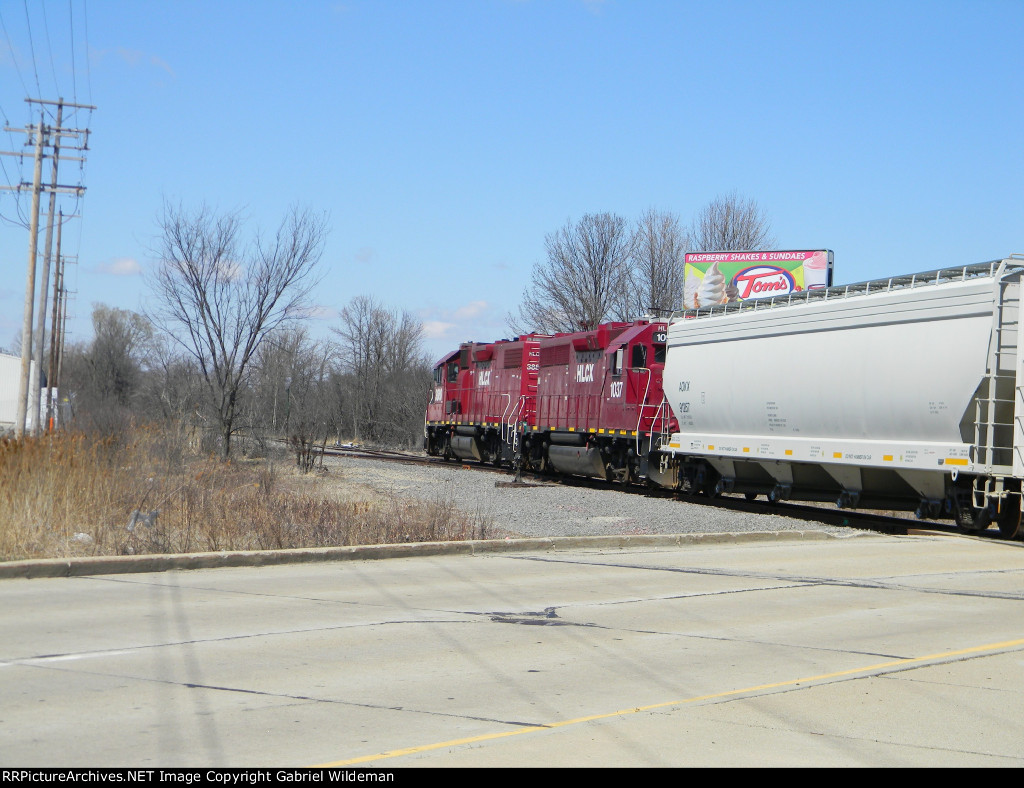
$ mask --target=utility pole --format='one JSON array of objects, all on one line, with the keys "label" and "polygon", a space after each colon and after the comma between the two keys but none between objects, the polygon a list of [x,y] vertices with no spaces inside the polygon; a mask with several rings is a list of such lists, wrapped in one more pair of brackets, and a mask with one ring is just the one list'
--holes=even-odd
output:
[{"label": "utility pole", "polygon": [[36,138],[34,173],[32,192],[32,201],[25,302],[21,343],[21,368],[18,407],[15,428],[16,440],[24,437],[26,423],[30,370],[32,327],[32,314],[34,298],[36,258],[37,250],[39,207],[43,151],[45,137],[42,118],[35,132]]},{"label": "utility pole", "polygon": [[[41,400],[40,381],[42,370],[44,337],[46,322],[46,314],[55,209],[57,194],[57,178],[60,148],[62,115],[64,106],[62,98],[57,105],[55,130],[52,145],[52,167],[48,219],[39,293],[39,306],[35,333],[33,358],[37,373],[31,377],[29,394],[31,434],[36,435],[40,433],[41,422],[40,415]],[[48,389],[52,382],[48,377],[47,382]]]},{"label": "utility pole", "polygon": [[[34,176],[32,184],[21,183],[17,186],[0,188],[21,191],[31,188],[33,197],[30,221],[29,253],[22,337],[22,362],[17,421],[15,428],[16,439],[22,438],[26,430],[26,422],[30,416],[29,428],[32,434],[38,434],[40,423],[40,375],[42,368],[50,257],[56,197],[57,193],[72,193],[80,196],[86,189],[82,186],[62,186],[57,183],[58,164],[61,159],[83,161],[84,157],[60,156],[61,137],[77,138],[82,144],[63,147],[84,151],[88,150],[88,129],[65,128],[62,124],[64,107],[94,110],[94,106],[66,102],[62,99],[55,102],[37,99],[25,99],[31,104],[40,104],[40,121],[34,129],[19,129],[5,128],[6,131],[24,132],[35,135]],[[49,216],[39,301],[38,327],[34,343],[32,325],[36,271],[40,195],[44,190],[50,193]],[[48,139],[53,148],[51,181],[48,187],[42,185],[42,162]],[[56,125],[51,128],[44,125],[45,105],[56,105]],[[36,375],[30,374],[34,351]],[[0,151],[2,155],[24,156],[14,152]]]},{"label": "utility pole", "polygon": [[54,390],[58,388],[57,369],[57,345],[58,317],[61,313],[61,290],[63,286],[63,261],[61,253],[61,238],[63,222],[63,211],[58,214],[56,254],[55,258],[56,264],[54,279],[54,286],[49,361],[47,379],[48,388],[47,395],[46,420],[46,430],[53,429],[54,419]]}]

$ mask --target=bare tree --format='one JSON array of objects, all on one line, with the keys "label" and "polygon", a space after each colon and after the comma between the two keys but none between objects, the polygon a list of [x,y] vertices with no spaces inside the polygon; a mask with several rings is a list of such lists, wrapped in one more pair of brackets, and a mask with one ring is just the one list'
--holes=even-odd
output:
[{"label": "bare tree", "polygon": [[66,350],[65,365],[65,388],[73,396],[75,417],[79,426],[108,434],[116,434],[129,424],[133,418],[144,413],[141,403],[146,380],[147,361],[152,343],[153,330],[148,320],[138,313],[94,302],[92,315],[93,337],[89,342],[70,345]]},{"label": "bare tree", "polygon": [[731,251],[773,248],[776,243],[766,214],[754,200],[742,198],[734,191],[729,194],[717,197],[701,210],[695,219],[692,231],[692,243],[694,251]]},{"label": "bare tree", "polygon": [[147,345],[147,352],[144,360],[145,370],[137,406],[149,419],[159,420],[172,427],[174,432],[190,441],[195,441],[197,431],[201,425],[201,406],[204,400],[205,385],[194,357],[182,351],[180,345],[166,333],[156,331]]},{"label": "bare tree", "polygon": [[251,359],[268,333],[305,315],[311,291],[317,282],[316,272],[326,233],[325,218],[293,207],[269,242],[258,235],[252,243],[243,245],[240,239],[242,224],[238,214],[217,214],[205,205],[193,211],[165,204],[159,222],[161,232],[158,264],[149,281],[157,302],[152,314],[153,322],[171,334],[196,360],[205,383],[209,402],[220,431],[222,456],[230,457],[231,438],[236,429],[240,394]]},{"label": "bare tree", "polygon": [[267,393],[273,393],[275,420],[280,416],[279,422],[296,457],[296,464],[302,472],[312,471],[317,458],[321,458],[333,421],[334,403],[329,391],[330,363],[333,351],[329,343],[312,341],[304,329],[300,327],[277,331],[263,343],[257,359],[260,392],[252,398],[256,407],[263,410],[264,422],[270,411]]},{"label": "bare tree", "polygon": [[430,375],[430,364],[422,352],[423,324],[410,313],[387,309],[370,297],[360,296],[351,300],[341,313],[341,326],[332,330],[340,337],[339,349],[342,373],[336,381],[354,437],[372,442],[411,444],[420,437]]},{"label": "bare tree", "polygon": [[632,238],[625,218],[611,213],[586,214],[575,224],[570,221],[560,230],[545,238],[547,261],[534,266],[530,285],[524,292],[518,315],[509,315],[510,328],[517,333],[532,331],[552,333],[579,330],[585,327],[593,327],[610,319],[630,319],[630,263]]},{"label": "bare tree", "polygon": [[640,217],[634,231],[632,247],[632,278],[635,315],[668,313],[678,308],[682,298],[685,254],[690,244],[689,235],[680,225],[678,216],[669,212],[659,212],[650,208]]}]

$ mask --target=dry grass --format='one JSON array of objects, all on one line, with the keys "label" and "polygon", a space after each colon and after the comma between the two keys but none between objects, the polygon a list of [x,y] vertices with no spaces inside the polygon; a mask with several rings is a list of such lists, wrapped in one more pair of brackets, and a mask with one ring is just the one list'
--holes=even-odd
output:
[{"label": "dry grass", "polygon": [[98,439],[79,434],[61,432],[38,439],[0,443],[0,560],[100,555],[270,549],[428,541],[453,541],[487,537],[487,521],[458,511],[450,499],[427,502],[378,497],[363,500],[329,492],[325,484],[291,484],[292,464],[273,460],[227,462],[189,452],[184,438],[152,429],[139,429],[128,440]]}]

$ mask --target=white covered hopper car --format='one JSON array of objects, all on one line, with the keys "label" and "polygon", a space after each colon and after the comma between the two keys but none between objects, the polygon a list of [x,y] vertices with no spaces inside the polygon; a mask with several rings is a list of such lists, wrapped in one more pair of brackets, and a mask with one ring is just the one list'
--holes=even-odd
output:
[{"label": "white covered hopper car", "polygon": [[835,501],[839,507],[916,510],[921,518],[951,518],[968,531],[996,525],[1009,538],[1021,531],[1021,482],[1024,477],[1024,322],[1020,319],[1024,257],[1014,256],[998,261],[677,313],[670,324],[663,390],[679,421],[679,431],[662,438],[660,460],[652,460],[648,475],[653,482],[691,491],[743,493],[781,499]]}]

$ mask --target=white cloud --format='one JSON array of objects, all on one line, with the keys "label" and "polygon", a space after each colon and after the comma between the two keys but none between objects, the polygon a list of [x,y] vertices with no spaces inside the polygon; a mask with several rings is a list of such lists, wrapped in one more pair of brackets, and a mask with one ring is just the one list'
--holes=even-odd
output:
[{"label": "white cloud", "polygon": [[176,75],[168,63],[162,59],[154,55],[150,57],[150,63],[155,66],[164,70],[174,78]]},{"label": "white cloud", "polygon": [[224,260],[219,265],[219,275],[230,281],[241,279],[245,273],[243,265],[236,261],[232,261]]},{"label": "white cloud", "polygon": [[97,65],[106,59],[107,55],[113,53],[132,69],[136,69],[141,65],[149,65],[164,71],[172,77],[177,76],[169,64],[163,59],[158,56],[140,50],[123,47],[117,47],[113,49],[103,49],[89,48],[89,57]]},{"label": "white cloud", "polygon": [[115,258],[109,261],[100,263],[96,266],[97,272],[107,274],[118,276],[132,276],[141,274],[142,270],[141,266],[136,259],[132,258],[123,257],[121,258]]},{"label": "white cloud", "polygon": [[118,47],[116,50],[117,54],[129,65],[134,67],[138,64],[143,56],[142,51]]},{"label": "white cloud", "polygon": [[449,338],[449,332],[457,326],[453,323],[436,320],[428,320],[423,322],[423,327],[424,337],[429,340],[441,339],[445,339]]},{"label": "white cloud", "polygon": [[443,354],[455,349],[463,342],[469,341],[488,342],[510,336],[504,324],[506,314],[491,302],[482,300],[475,300],[448,308],[433,308],[422,310],[418,315],[422,322],[424,343],[428,354],[438,358]]},{"label": "white cloud", "polygon": [[453,318],[457,320],[469,320],[485,313],[489,303],[485,301],[474,301],[455,310]]},{"label": "white cloud", "polygon": [[312,305],[306,312],[307,316],[313,319],[324,320],[334,320],[339,317],[339,313],[337,309],[323,305]]}]

